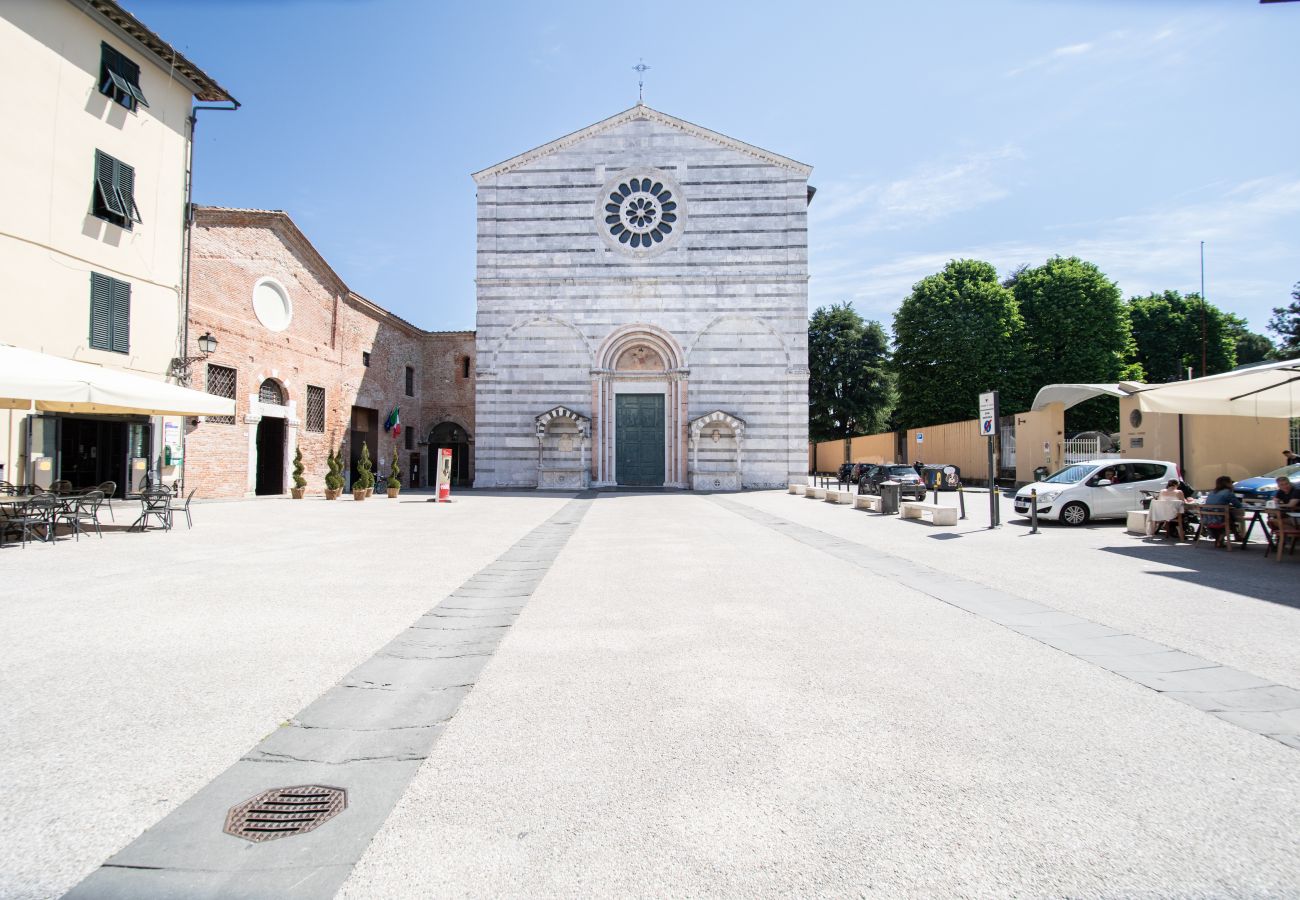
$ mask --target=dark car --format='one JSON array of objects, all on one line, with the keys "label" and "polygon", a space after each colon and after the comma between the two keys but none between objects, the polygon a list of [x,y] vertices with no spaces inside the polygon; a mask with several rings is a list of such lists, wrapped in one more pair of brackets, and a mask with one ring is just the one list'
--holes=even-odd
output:
[{"label": "dark car", "polygon": [[1300,463],[1282,467],[1265,474],[1236,482],[1233,489],[1235,494],[1245,502],[1260,504],[1274,499],[1277,489],[1276,480],[1281,477],[1288,477],[1294,486],[1300,489]]},{"label": "dark car", "polygon": [[890,464],[886,465],[865,465],[858,478],[858,494],[879,494],[881,482],[890,480],[900,482],[900,498],[924,500],[927,494],[927,488],[913,467],[902,464]]},{"label": "dark car", "polygon": [[867,464],[859,463],[845,463],[840,466],[837,475],[837,480],[842,483],[847,484],[853,484],[859,479],[863,470]]}]

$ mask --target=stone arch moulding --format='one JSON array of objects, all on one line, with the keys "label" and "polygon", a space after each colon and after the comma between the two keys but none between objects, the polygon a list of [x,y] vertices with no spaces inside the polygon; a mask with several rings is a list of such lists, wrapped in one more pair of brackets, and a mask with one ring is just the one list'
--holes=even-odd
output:
[{"label": "stone arch moulding", "polygon": [[465,431],[467,443],[474,443],[475,438],[473,432],[467,425],[464,420],[456,416],[445,414],[437,414],[429,418],[430,424],[421,430],[427,442],[433,431],[445,424],[453,424]]},{"label": "stone arch moulding", "polygon": [[[672,334],[661,328],[645,323],[634,323],[614,330],[601,343],[592,373],[592,474],[597,486],[612,486],[620,483],[617,467],[617,450],[616,399],[619,394],[661,394],[664,399],[664,487],[684,489],[688,486],[687,433],[688,372],[681,344]],[[657,356],[663,367],[634,365],[622,370],[618,366],[620,358],[639,347],[647,348],[646,357]]]},{"label": "stone arch moulding", "polygon": [[[691,420],[689,427],[691,450],[691,484],[693,489],[699,491],[739,491],[742,486],[744,432],[746,427],[745,420],[721,410],[715,410]],[[721,453],[712,451],[703,436],[708,430],[719,432],[725,428],[729,439]],[[705,455],[715,457],[706,461],[705,466],[700,465],[701,444],[706,445]],[[714,434],[715,440],[719,438],[720,434]]]},{"label": "stone arch moulding", "polygon": [[[545,490],[561,490],[584,489],[589,483],[587,456],[587,445],[592,419],[565,406],[557,406],[535,417],[535,428],[538,446],[536,487]],[[575,429],[577,434],[576,447],[571,433],[566,428],[564,436],[550,434],[551,425],[562,423]]]},{"label": "stone arch moulding", "polygon": [[514,323],[497,339],[486,353],[486,358],[480,368],[484,371],[493,373],[497,371],[500,352],[519,330],[529,325],[541,323],[555,325],[571,331],[581,343],[589,361],[594,357],[592,347],[585,334],[574,324],[553,316],[532,316]]},{"label": "stone arch moulding", "polygon": [[688,364],[694,356],[697,347],[702,338],[719,324],[728,321],[742,321],[756,323],[771,335],[778,343],[785,358],[785,363],[787,371],[791,365],[790,351],[785,339],[768,321],[751,315],[729,313],[716,316],[702,329],[692,337],[686,356]]},{"label": "stone arch moulding", "polygon": [[669,372],[685,369],[685,356],[678,341],[670,334],[662,329],[648,324],[633,324],[615,330],[602,343],[596,357],[596,369],[605,371],[614,372],[620,357],[623,353],[639,344],[647,346],[659,354]]}]

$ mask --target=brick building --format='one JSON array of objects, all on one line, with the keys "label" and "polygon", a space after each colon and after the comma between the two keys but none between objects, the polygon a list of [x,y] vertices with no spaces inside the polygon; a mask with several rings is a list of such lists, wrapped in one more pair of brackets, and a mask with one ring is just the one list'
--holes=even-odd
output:
[{"label": "brick building", "polygon": [[[329,448],[341,448],[349,486],[362,442],[368,445],[378,471],[386,475],[396,445],[407,486],[425,486],[431,471],[430,454],[441,446],[453,447],[455,481],[468,486],[473,478],[474,392],[474,332],[427,332],[351,291],[284,212],[196,207],[192,245],[189,331],[192,341],[209,332],[218,340],[217,350],[193,368],[193,387],[237,400],[234,419],[191,419],[186,422],[185,485],[203,498],[285,494],[290,486],[294,449],[302,447],[308,494],[322,493]],[[384,425],[393,409],[399,410],[402,431],[396,438]]]}]

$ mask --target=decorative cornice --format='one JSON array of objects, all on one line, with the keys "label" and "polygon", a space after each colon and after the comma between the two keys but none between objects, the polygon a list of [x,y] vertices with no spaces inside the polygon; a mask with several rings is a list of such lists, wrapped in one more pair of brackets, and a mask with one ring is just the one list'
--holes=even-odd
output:
[{"label": "decorative cornice", "polygon": [[740,141],[653,109],[642,104],[638,105],[599,122],[472,174],[475,183],[481,183],[487,179],[513,171],[593,136],[634,121],[652,121],[692,136],[750,156],[769,164],[792,170],[806,178],[813,171],[811,166]]}]

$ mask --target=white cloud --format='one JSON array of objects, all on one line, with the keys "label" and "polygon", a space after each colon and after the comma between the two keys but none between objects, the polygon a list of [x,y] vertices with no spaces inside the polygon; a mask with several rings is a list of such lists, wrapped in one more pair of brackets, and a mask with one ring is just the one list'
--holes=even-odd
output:
[{"label": "white cloud", "polygon": [[[1281,304],[1300,271],[1300,176],[1294,173],[1207,188],[1205,199],[1096,221],[1061,225],[1024,240],[960,243],[945,249],[916,249],[885,259],[844,255],[835,243],[812,230],[810,298],[814,307],[850,298],[865,315],[889,323],[898,304],[918,280],[941,269],[951,258],[975,258],[990,261],[1005,275],[1020,264],[1038,264],[1053,255],[1075,255],[1093,262],[1118,282],[1125,296],[1169,289],[1188,291],[1199,289],[1199,241],[1206,241],[1207,297],[1225,309],[1245,315],[1256,330],[1262,330],[1272,306]],[[1286,271],[1280,279],[1267,276],[1281,269]]]}]

